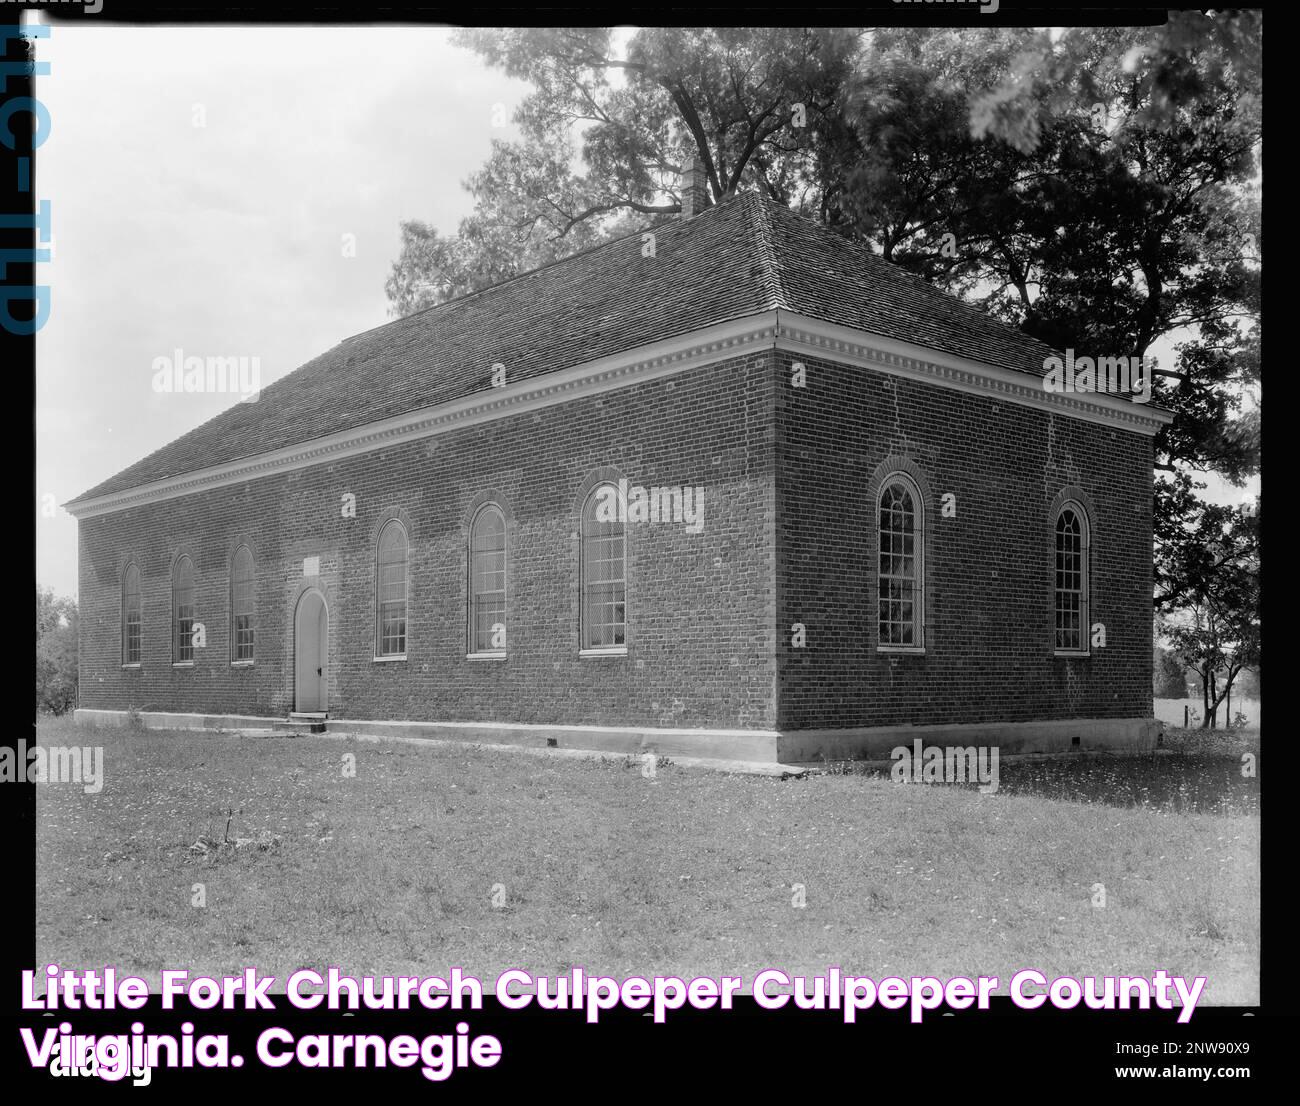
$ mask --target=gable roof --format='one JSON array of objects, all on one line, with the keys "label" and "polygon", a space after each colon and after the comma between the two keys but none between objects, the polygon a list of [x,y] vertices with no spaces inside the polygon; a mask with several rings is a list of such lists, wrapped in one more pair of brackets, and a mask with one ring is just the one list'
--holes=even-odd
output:
[{"label": "gable roof", "polygon": [[614,240],[487,288],[355,335],[262,389],[258,401],[237,404],[74,499],[69,506],[198,470],[246,459],[486,391],[498,362],[513,384],[719,323],[779,308],[1041,378],[1052,349],[835,233],[756,193],[740,193],[695,216],[655,228],[655,254],[644,257],[641,233]]}]

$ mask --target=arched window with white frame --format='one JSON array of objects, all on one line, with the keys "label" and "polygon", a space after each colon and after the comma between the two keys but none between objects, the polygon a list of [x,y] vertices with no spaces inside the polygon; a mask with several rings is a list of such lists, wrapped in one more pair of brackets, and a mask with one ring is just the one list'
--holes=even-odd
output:
[{"label": "arched window with white frame", "polygon": [[192,664],[194,659],[194,628],[195,618],[194,595],[194,573],[192,561],[187,555],[181,555],[173,565],[172,588],[173,630],[173,646],[172,655],[174,664]]},{"label": "arched window with white frame", "polygon": [[401,657],[407,653],[407,584],[408,540],[405,528],[400,521],[393,519],[385,524],[379,536],[376,553],[376,657]]},{"label": "arched window with white frame", "polygon": [[626,650],[626,604],[627,558],[625,510],[616,484],[605,482],[594,488],[584,504],[581,520],[580,578],[581,582],[581,647],[583,651],[606,652],[622,652]]},{"label": "arched window with white frame", "polygon": [[506,652],[507,597],[506,548],[506,527],[503,512],[495,503],[487,503],[476,512],[470,527],[469,649],[471,654],[502,654]]},{"label": "arched window with white frame", "polygon": [[1068,501],[1059,510],[1054,521],[1054,583],[1055,649],[1056,653],[1083,654],[1088,652],[1089,600],[1089,533],[1086,513],[1078,502]]},{"label": "arched window with white frame", "polygon": [[902,472],[894,472],[881,482],[877,504],[878,514],[878,647],[884,649],[919,650],[924,649],[924,511],[919,489],[913,480]]},{"label": "arched window with white frame", "polygon": [[122,664],[127,665],[137,665],[141,664],[142,648],[142,603],[139,566],[132,561],[127,567],[123,580],[122,611]]},{"label": "arched window with white frame", "polygon": [[237,550],[232,560],[230,609],[231,613],[231,661],[238,664],[253,663],[255,647],[255,567],[250,549],[242,544]]}]

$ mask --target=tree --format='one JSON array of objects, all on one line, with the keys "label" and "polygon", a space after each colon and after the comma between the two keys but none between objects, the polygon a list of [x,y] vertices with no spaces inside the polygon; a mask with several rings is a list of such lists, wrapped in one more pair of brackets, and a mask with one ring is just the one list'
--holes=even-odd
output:
[{"label": "tree", "polygon": [[1154,653],[1154,683],[1153,692],[1155,698],[1184,699],[1188,696],[1187,681],[1183,666],[1179,659],[1163,648],[1156,646]]},{"label": "tree", "polygon": [[846,30],[793,28],[651,28],[639,29],[618,52],[610,28],[477,29],[458,32],[457,41],[507,73],[534,85],[513,118],[523,135],[518,142],[495,140],[487,164],[467,181],[476,209],[451,236],[416,220],[402,224],[402,248],[385,287],[393,314],[401,315],[486,286],[620,234],[651,227],[681,211],[680,174],[692,156],[701,159],[710,194],[716,201],[744,186],[760,187],[775,199],[815,213],[824,213],[843,177],[835,161],[855,139],[839,117],[839,98],[857,52],[859,34]]},{"label": "tree", "polygon": [[61,715],[76,705],[78,666],[78,609],[75,599],[55,597],[53,590],[38,588],[36,594],[36,710]]},{"label": "tree", "polygon": [[[1075,28],[1058,35],[1029,30],[881,32],[871,39],[851,92],[851,115],[864,151],[850,177],[846,207],[855,233],[879,242],[885,255],[1060,349],[1142,358],[1161,337],[1186,333],[1174,369],[1155,366],[1156,400],[1178,416],[1156,441],[1160,470],[1215,471],[1238,483],[1258,470],[1259,430],[1255,390],[1259,386],[1260,226],[1258,191],[1261,138],[1260,13],[1188,13],[1155,28]],[[1158,509],[1171,513],[1175,501],[1163,492]]]},{"label": "tree", "polygon": [[1227,698],[1238,675],[1245,669],[1257,667],[1261,660],[1258,540],[1258,512],[1226,509],[1226,521],[1215,523],[1219,512],[1213,512],[1209,522],[1202,516],[1201,525],[1207,529],[1203,546],[1189,541],[1180,550],[1185,562],[1181,575],[1190,583],[1180,610],[1164,619],[1171,652],[1198,676],[1204,709],[1202,727],[1216,726],[1218,706]]}]

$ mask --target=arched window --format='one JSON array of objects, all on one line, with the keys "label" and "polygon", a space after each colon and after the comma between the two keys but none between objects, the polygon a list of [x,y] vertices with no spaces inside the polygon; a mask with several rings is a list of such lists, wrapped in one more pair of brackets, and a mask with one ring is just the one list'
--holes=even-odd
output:
[{"label": "arched window", "polygon": [[878,610],[879,648],[920,649],[924,647],[923,588],[924,514],[919,490],[911,479],[901,473],[893,473],[882,482],[878,503],[879,533],[878,570]]},{"label": "arched window", "polygon": [[1054,599],[1055,621],[1055,651],[1065,653],[1086,653],[1088,626],[1088,565],[1089,549],[1087,515],[1078,503],[1068,502],[1062,506],[1055,519],[1055,590]]},{"label": "arched window", "polygon": [[617,485],[606,483],[594,488],[583,508],[581,526],[581,646],[583,650],[622,651],[626,648],[626,558],[625,514]]},{"label": "arched window", "polygon": [[504,653],[506,648],[507,593],[506,588],[506,532],[504,516],[498,506],[490,503],[481,508],[473,518],[470,535],[470,578],[469,643],[470,652],[475,654]]},{"label": "arched window", "polygon": [[405,656],[406,651],[407,605],[407,571],[408,543],[405,528],[396,520],[391,520],[383,527],[378,540],[376,563],[377,573],[376,656],[383,657]]},{"label": "arched window", "polygon": [[142,606],[139,568],[134,562],[127,566],[123,581],[122,612],[122,663],[126,665],[137,665],[141,663],[142,621]]},{"label": "arched window", "polygon": [[235,663],[254,661],[255,572],[253,557],[247,546],[239,546],[232,561],[230,606],[231,614],[231,661]]},{"label": "arched window", "polygon": [[194,591],[193,566],[189,556],[180,556],[173,566],[172,591],[173,625],[173,663],[192,663],[194,656],[193,631],[194,623]]}]

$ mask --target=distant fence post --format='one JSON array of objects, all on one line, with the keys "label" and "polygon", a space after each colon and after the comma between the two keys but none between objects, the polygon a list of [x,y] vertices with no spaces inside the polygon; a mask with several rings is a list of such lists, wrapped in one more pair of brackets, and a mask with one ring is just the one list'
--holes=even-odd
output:
[{"label": "distant fence post", "polygon": [[1188,728],[1190,724],[1189,719],[1189,705],[1185,703],[1184,712],[1184,728]]}]

